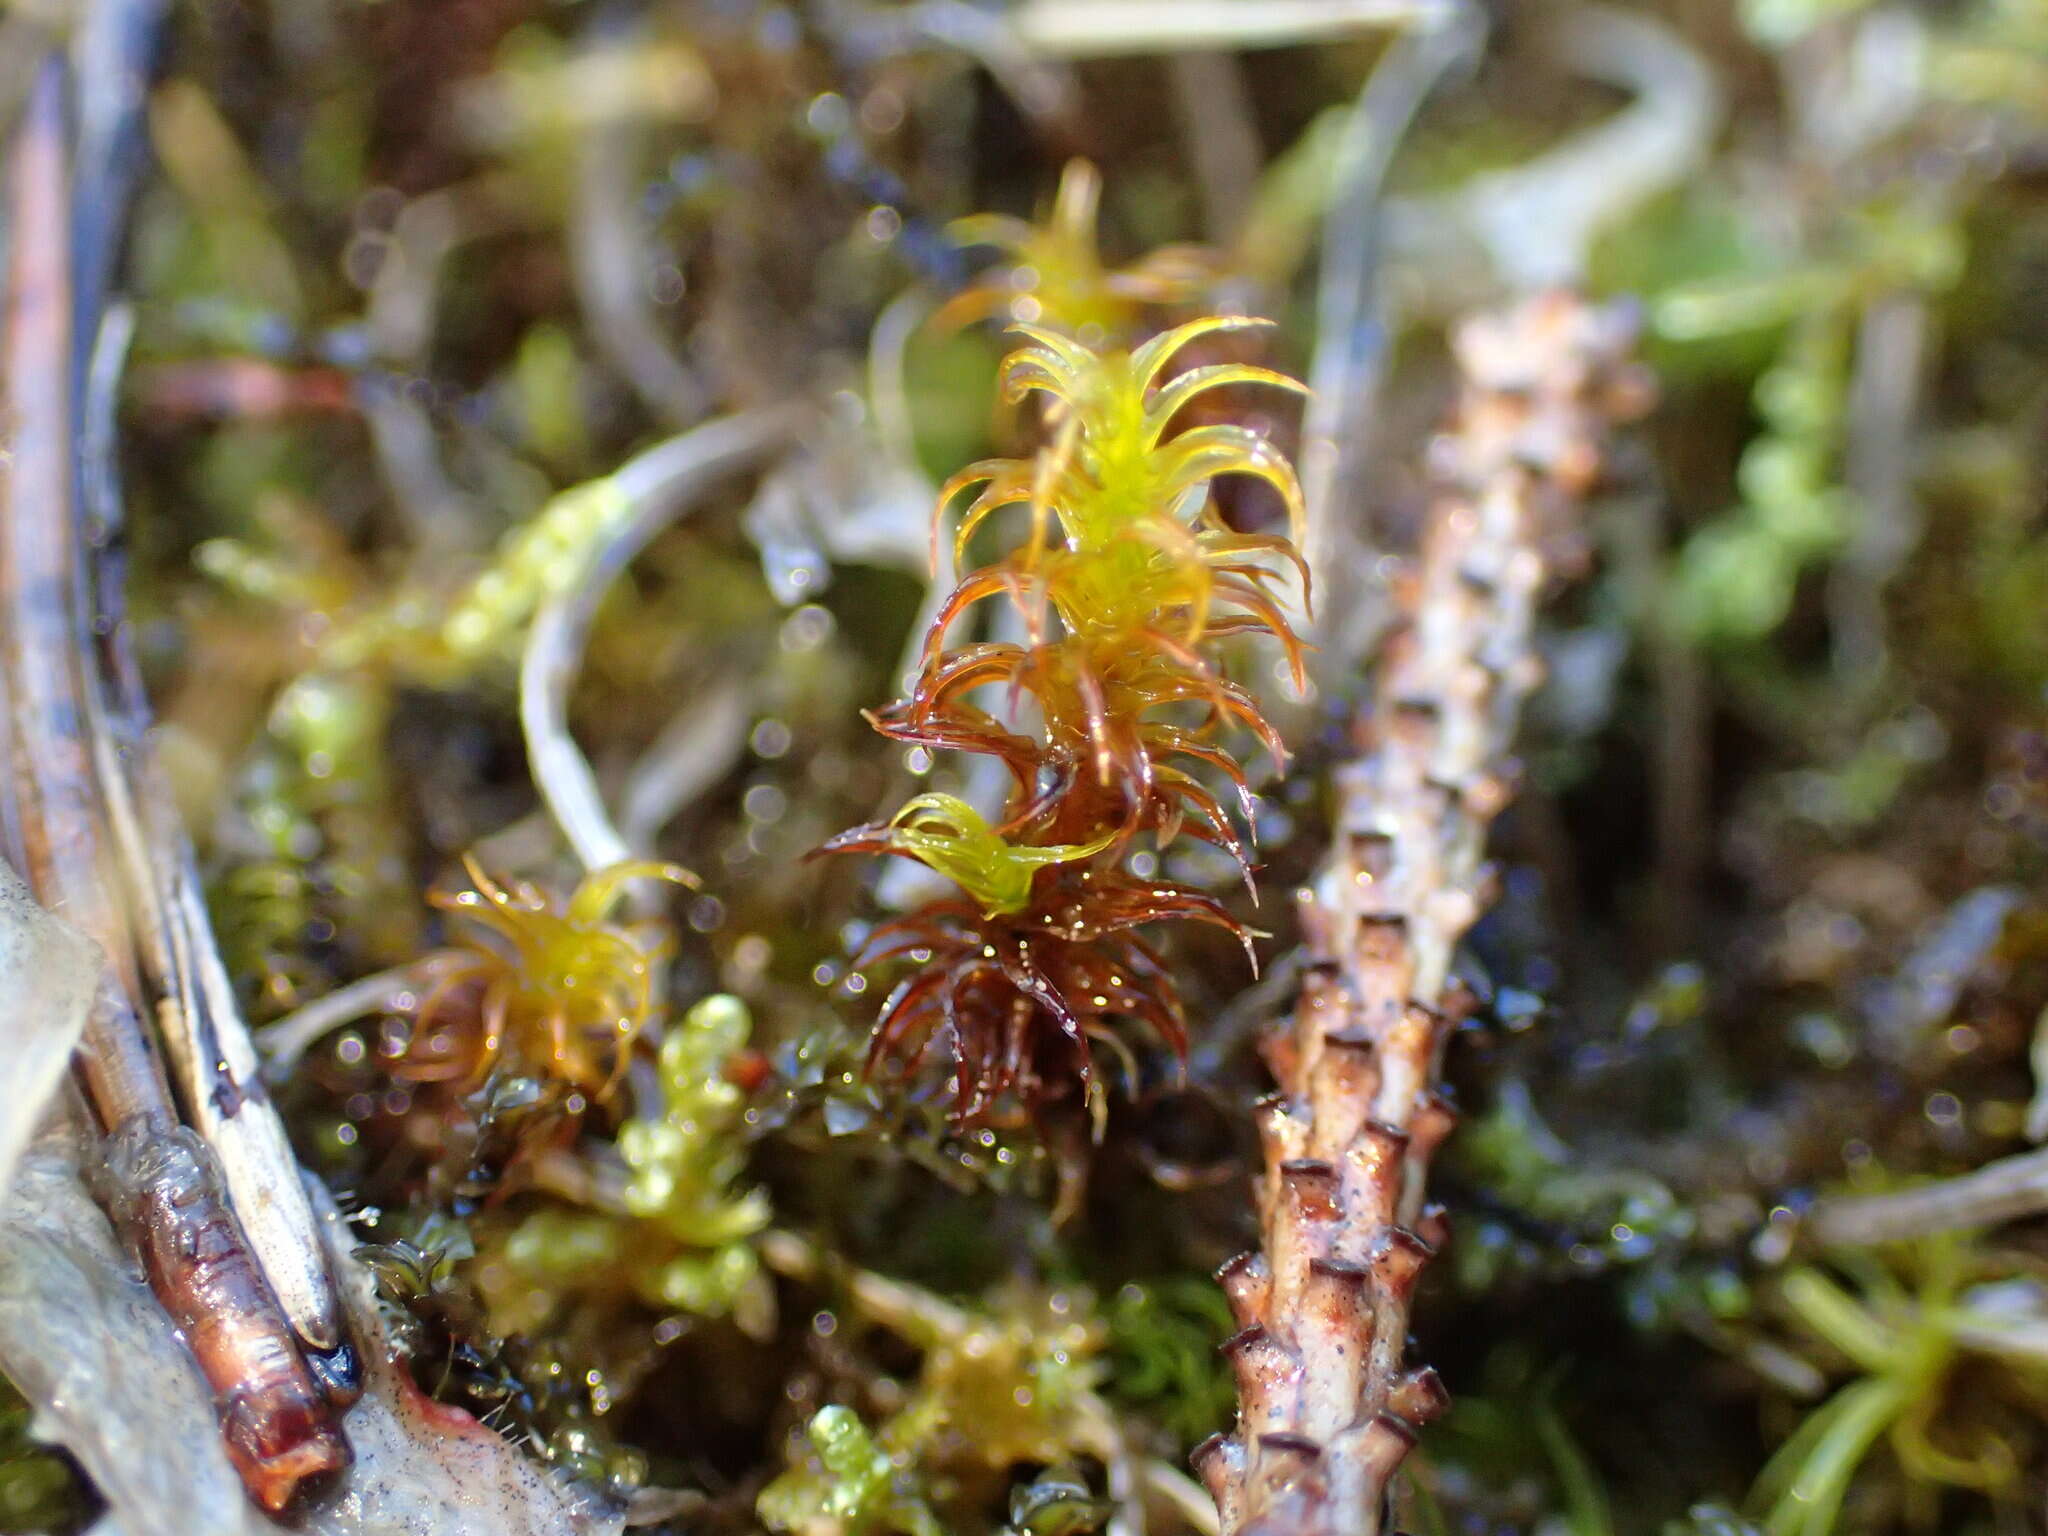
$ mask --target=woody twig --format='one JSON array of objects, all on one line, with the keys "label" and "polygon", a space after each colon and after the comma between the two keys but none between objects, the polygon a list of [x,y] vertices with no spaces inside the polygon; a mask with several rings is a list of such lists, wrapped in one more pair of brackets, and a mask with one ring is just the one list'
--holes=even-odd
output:
[{"label": "woody twig", "polygon": [[1295,1013],[1264,1045],[1279,1090],[1260,1104],[1262,1250],[1234,1258],[1218,1273],[1241,1329],[1224,1347],[1238,1379],[1239,1425],[1197,1448],[1195,1464],[1218,1504],[1223,1532],[1283,1536],[1376,1536],[1385,1518],[1389,1485],[1418,1431],[1448,1400],[1434,1370],[1405,1363],[1411,1299],[1421,1270],[1446,1235],[1442,1211],[1424,1203],[1428,1163],[1456,1120],[1438,1085],[1444,1043],[1477,1002],[1453,970],[1458,943],[1492,898],[1484,847],[1489,826],[1515,793],[1514,739],[1522,706],[1541,676],[1532,645],[1536,609],[1547,587],[1587,563],[1579,509],[1599,480],[1609,428],[1646,407],[1647,381],[1626,359],[1634,328],[1628,314],[1554,293],[1466,323],[1455,340],[1465,386],[1453,421],[1432,447],[1437,490],[1416,564],[1400,586],[1401,621],[1382,656],[1375,692],[1358,728],[1360,755],[1340,770],[1334,846],[1316,881],[1297,896],[1308,965]]}]

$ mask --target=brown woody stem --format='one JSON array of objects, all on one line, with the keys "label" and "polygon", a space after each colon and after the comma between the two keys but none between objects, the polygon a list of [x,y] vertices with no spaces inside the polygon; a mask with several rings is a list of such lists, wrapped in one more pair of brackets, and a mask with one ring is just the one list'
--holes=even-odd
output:
[{"label": "brown woody stem", "polygon": [[1338,772],[1337,823],[1327,864],[1298,898],[1308,966],[1293,1016],[1264,1043],[1279,1090],[1259,1108],[1265,1171],[1258,1193],[1264,1249],[1232,1260],[1219,1274],[1242,1331],[1225,1346],[1240,1388],[1238,1428],[1197,1448],[1195,1465],[1218,1503],[1224,1532],[1280,1536],[1377,1536],[1390,1485],[1417,1432],[1448,1401],[1434,1371],[1405,1364],[1410,1303],[1421,1271],[1444,1237],[1444,1216],[1423,1199],[1429,1161],[1456,1121],[1438,1086],[1443,1045],[1477,1001],[1452,969],[1456,947],[1493,896],[1484,850],[1489,825],[1514,794],[1513,744],[1522,705],[1541,677],[1532,641],[1537,604],[1553,578],[1577,574],[1586,560],[1578,510],[1599,477],[1608,428],[1647,405],[1647,382],[1625,359],[1634,332],[1629,316],[1557,293],[1466,323],[1455,340],[1465,385],[1454,421],[1431,447],[1438,488],[1415,567],[1400,586],[1401,620],[1383,655],[1372,702],[1359,723],[1360,755]]}]

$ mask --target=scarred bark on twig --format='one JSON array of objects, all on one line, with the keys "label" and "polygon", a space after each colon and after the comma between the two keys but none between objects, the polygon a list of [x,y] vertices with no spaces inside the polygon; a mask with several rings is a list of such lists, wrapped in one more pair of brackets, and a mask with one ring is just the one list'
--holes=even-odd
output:
[{"label": "scarred bark on twig", "polygon": [[1241,1330],[1224,1346],[1239,1383],[1239,1426],[1197,1448],[1194,1462],[1218,1504],[1224,1532],[1269,1536],[1372,1536],[1381,1529],[1389,1483],[1423,1423],[1447,1401],[1434,1371],[1404,1364],[1411,1297],[1420,1271],[1444,1236],[1443,1214],[1423,1202],[1427,1164],[1456,1119],[1437,1087],[1443,1043],[1476,1001],[1451,970],[1456,946],[1492,897],[1483,849],[1489,825],[1514,794],[1513,741],[1522,705],[1541,675],[1531,643],[1535,611],[1547,583],[1585,565],[1579,506],[1600,475],[1606,432],[1647,405],[1647,380],[1626,358],[1634,330],[1630,315],[1553,293],[1465,324],[1455,341],[1465,385],[1454,421],[1432,448],[1439,490],[1360,734],[1361,755],[1339,772],[1335,841],[1326,867],[1297,897],[1309,964],[1294,1015],[1264,1046],[1280,1090],[1260,1105],[1262,1252],[1242,1254],[1218,1272]]}]

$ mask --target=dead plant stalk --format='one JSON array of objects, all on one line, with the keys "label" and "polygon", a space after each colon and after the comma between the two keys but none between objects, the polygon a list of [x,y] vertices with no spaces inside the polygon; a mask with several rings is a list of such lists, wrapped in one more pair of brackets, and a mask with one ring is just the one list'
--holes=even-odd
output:
[{"label": "dead plant stalk", "polygon": [[1278,1088],[1258,1109],[1265,1168],[1258,1195],[1264,1249],[1234,1258],[1219,1273],[1241,1331],[1224,1345],[1239,1385],[1239,1425],[1196,1449],[1195,1465],[1217,1502],[1225,1536],[1373,1536],[1382,1528],[1390,1482],[1423,1424],[1448,1401],[1434,1370],[1405,1363],[1411,1301],[1420,1271],[1445,1236],[1444,1215],[1423,1200],[1428,1162],[1456,1120],[1438,1085],[1444,1043],[1477,1001],[1453,968],[1456,947],[1493,895],[1484,849],[1489,826],[1515,793],[1513,746],[1519,714],[1542,672],[1533,647],[1535,612],[1548,585],[1585,567],[1579,510],[1600,477],[1609,428],[1645,408],[1647,381],[1626,359],[1633,317],[1554,292],[1466,323],[1455,338],[1464,389],[1453,421],[1432,447],[1436,493],[1417,562],[1396,586],[1402,615],[1357,728],[1360,755],[1338,772],[1334,846],[1316,881],[1297,896],[1308,965],[1294,1014],[1264,1044]]}]

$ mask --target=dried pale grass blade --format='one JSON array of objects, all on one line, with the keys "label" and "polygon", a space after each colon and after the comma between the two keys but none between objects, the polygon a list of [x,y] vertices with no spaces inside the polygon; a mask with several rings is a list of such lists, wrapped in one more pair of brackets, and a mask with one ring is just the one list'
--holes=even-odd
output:
[{"label": "dried pale grass blade", "polygon": [[35,1432],[70,1452],[108,1503],[110,1513],[97,1529],[133,1536],[242,1536],[271,1529],[247,1498],[223,1447],[205,1381],[177,1340],[175,1328],[140,1279],[69,1158],[40,1149],[23,1159],[0,1217],[0,1366],[36,1409]]},{"label": "dried pale grass blade", "polygon": [[1875,1194],[1838,1196],[1820,1201],[1806,1218],[1806,1233],[1822,1247],[1855,1246],[1923,1239],[1931,1233],[1983,1227],[2034,1217],[2048,1210],[2048,1147],[1992,1161],[1966,1174]]},{"label": "dried pale grass blade", "polygon": [[1010,21],[1023,44],[1036,51],[1053,56],[1078,58],[1179,51],[1201,48],[1231,49],[1275,47],[1310,42],[1380,27],[1423,26],[1439,22],[1452,7],[1447,0],[1267,0],[1247,5],[1240,0],[1033,0],[1014,13]]},{"label": "dried pale grass blade", "polygon": [[724,417],[668,440],[638,455],[609,478],[625,510],[610,537],[575,569],[566,572],[535,614],[521,659],[520,717],[533,774],[545,804],[586,869],[597,869],[632,858],[633,852],[613,821],[589,763],[567,729],[568,701],[597,605],[612,582],[662,530],[692,510],[710,483],[755,465],[792,439],[806,417],[800,409],[782,408]]},{"label": "dried pale grass blade", "polygon": [[37,1432],[73,1454],[108,1503],[94,1536],[455,1536],[618,1536],[621,1512],[565,1486],[471,1416],[424,1399],[395,1362],[366,1271],[350,1257],[351,1236],[320,1190],[312,1189],[327,1257],[338,1277],[349,1328],[364,1348],[367,1390],[345,1419],[355,1464],[333,1481],[310,1486],[289,1527],[275,1523],[248,1501],[219,1438],[206,1384],[86,1189],[74,1146],[52,1134],[25,1157],[10,1197],[0,1208],[0,1366],[37,1408]]},{"label": "dried pale grass blade", "polygon": [[127,872],[130,910],[136,915],[145,974],[164,999],[156,1010],[160,1039],[195,1128],[216,1157],[231,1205],[259,1266],[300,1341],[325,1354],[343,1346],[332,1282],[320,1257],[316,1229],[285,1128],[260,1081],[260,1062],[214,938],[189,842],[160,779],[150,739],[133,740],[126,755],[116,750],[112,729],[102,725],[93,733],[112,836]]},{"label": "dried pale grass blade", "polygon": [[105,957],[92,941],[42,908],[13,869],[0,860],[0,1017],[9,1021],[8,1049],[0,1055],[0,1191],[10,1186],[16,1166],[63,1080],[86,1019]]}]

